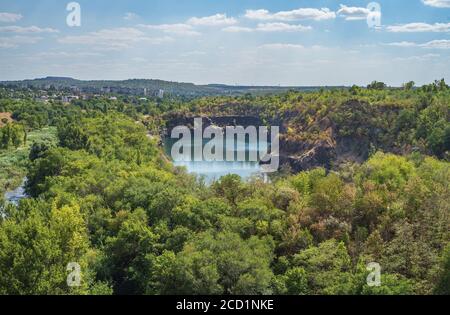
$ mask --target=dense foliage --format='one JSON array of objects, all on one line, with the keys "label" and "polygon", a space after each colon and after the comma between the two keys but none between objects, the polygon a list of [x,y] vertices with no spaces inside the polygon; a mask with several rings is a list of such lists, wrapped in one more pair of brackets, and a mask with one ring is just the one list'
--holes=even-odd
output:
[{"label": "dense foliage", "polygon": [[[65,105],[55,103],[39,106],[8,100],[0,102],[24,126],[31,129],[51,125],[57,126],[58,143],[43,139],[34,141],[27,150],[27,188],[30,198],[22,200],[18,206],[3,204],[0,217],[0,294],[385,294],[449,294],[450,230],[450,170],[448,161],[450,93],[446,87],[437,85],[420,89],[388,90],[375,83],[376,88],[365,90],[355,87],[349,90],[308,93],[290,92],[274,96],[231,98],[223,97],[199,99],[167,110],[176,112],[233,114],[256,113],[268,122],[277,119],[286,120],[286,136],[305,140],[322,136],[322,130],[311,128],[325,117],[333,120],[343,136],[369,136],[376,146],[368,159],[360,164],[345,164],[329,169],[319,167],[295,174],[282,174],[267,184],[256,178],[245,182],[238,175],[228,175],[208,186],[182,169],[173,168],[154,139],[146,133],[158,127],[168,114],[162,108],[142,114],[129,102],[119,101],[115,106],[97,106],[91,101]],[[381,287],[368,286],[366,264],[376,262],[382,266]],[[75,261],[81,266],[82,280],[79,287],[67,287],[67,265]],[[407,145],[423,146],[407,154],[382,153]],[[349,99],[364,102],[364,107],[348,106]],[[45,113],[38,121],[26,112]]]},{"label": "dense foliage", "polygon": [[264,123],[281,126],[282,139],[299,147],[306,143],[313,144],[320,141],[345,142],[367,152],[358,152],[366,159],[369,153],[373,153],[378,150],[400,154],[407,154],[415,151],[448,159],[445,153],[450,151],[450,90],[443,80],[420,88],[386,89],[384,83],[374,82],[373,85],[384,85],[379,87],[365,89],[355,86],[349,89],[333,89],[310,93],[301,93],[293,91],[280,95],[233,97],[216,97],[200,98],[184,104],[178,109],[165,114],[167,120],[175,116],[210,115],[214,116],[233,115],[246,115],[260,117]]}]

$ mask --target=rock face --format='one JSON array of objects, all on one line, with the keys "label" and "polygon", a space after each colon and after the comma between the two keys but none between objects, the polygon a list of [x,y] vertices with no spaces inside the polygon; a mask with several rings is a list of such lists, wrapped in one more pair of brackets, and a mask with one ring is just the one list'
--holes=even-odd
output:
[{"label": "rock face", "polygon": [[[293,171],[298,172],[308,170],[317,167],[324,167],[328,169],[332,168],[332,162],[336,156],[335,145],[330,141],[325,140],[321,141],[318,141],[312,145],[310,144],[306,145],[303,143],[299,143],[299,151],[294,154],[289,154],[283,150],[284,145],[280,144],[280,163],[289,165]],[[289,145],[293,145],[293,143],[289,143]]]},{"label": "rock face", "polygon": [[320,131],[321,136],[314,140],[300,141],[286,138],[282,134],[280,143],[281,161],[282,164],[288,164],[294,172],[298,172],[307,170],[318,167],[323,167],[327,169],[331,169],[344,163],[349,162],[361,163],[368,158],[370,147],[370,137],[362,137],[353,135],[347,136],[341,136],[335,124],[329,118],[325,118],[313,125]]},{"label": "rock face", "polygon": [[[310,169],[319,166],[323,166],[328,168],[331,166],[330,161],[334,158],[335,152],[335,143],[327,140],[318,141],[314,143],[304,142],[296,142],[288,141],[281,133],[280,138],[280,164],[287,164],[295,171],[300,171]],[[260,117],[250,116],[239,116],[202,116],[203,128],[206,128],[212,125],[223,128],[227,126],[242,126],[244,127],[253,126],[257,127],[265,125]],[[165,130],[163,136],[169,136],[172,129],[178,126],[186,126],[192,130],[194,127],[194,120],[195,116],[184,116],[178,115],[172,117],[167,121]],[[283,132],[283,127],[280,131]],[[332,132],[330,128],[329,132]]]},{"label": "rock face", "polygon": [[[370,138],[362,136],[349,135],[347,136],[340,135],[339,131],[335,124],[330,118],[326,117],[310,125],[309,128],[314,128],[320,136],[306,140],[297,140],[301,138],[287,137],[287,130],[292,118],[297,118],[299,113],[292,113],[291,117],[285,117],[272,121],[272,125],[276,125],[280,126],[280,165],[287,164],[295,172],[303,171],[318,167],[323,167],[327,169],[331,169],[337,165],[347,162],[361,162],[367,159],[370,148]],[[244,126],[242,127],[255,126],[257,127],[266,125],[261,118],[256,115],[210,116],[203,115],[203,128],[213,125],[218,127],[235,126]],[[177,126],[187,126],[193,130],[194,118],[199,117],[192,113],[186,114],[175,113],[165,118],[166,122],[166,128],[162,137],[170,135],[171,130]],[[309,134],[315,134],[313,130],[306,128],[302,130]],[[351,103],[346,105],[353,107],[359,105]]]},{"label": "rock face", "polygon": [[353,138],[341,138],[340,137],[322,140],[318,140],[313,142],[300,142],[284,141],[280,146],[280,158],[281,164],[288,164],[294,172],[298,172],[307,170],[318,167],[323,167],[327,169],[331,169],[336,166],[346,162],[354,162],[361,163],[368,158],[369,146],[366,142]]}]

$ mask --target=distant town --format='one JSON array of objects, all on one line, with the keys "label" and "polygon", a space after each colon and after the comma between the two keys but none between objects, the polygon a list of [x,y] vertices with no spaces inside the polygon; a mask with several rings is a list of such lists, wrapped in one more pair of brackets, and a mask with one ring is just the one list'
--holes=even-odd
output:
[{"label": "distant town", "polygon": [[14,94],[21,91],[32,95],[35,100],[46,102],[50,100],[59,100],[65,103],[69,103],[74,100],[86,100],[94,98],[109,96],[110,100],[117,100],[117,96],[131,95],[137,97],[141,100],[154,99],[154,98],[161,99],[168,95],[176,97],[191,98],[215,95],[243,95],[248,93],[257,94],[262,94],[281,93],[289,90],[304,91],[314,91],[322,89],[327,89],[342,88],[342,86],[336,87],[293,87],[271,86],[234,86],[218,84],[202,85],[197,85],[190,83],[183,83],[158,80],[136,79],[117,81],[85,81],[64,77],[46,77],[38,79],[17,81],[4,81],[0,82],[0,87],[4,88],[9,93],[8,97],[14,97]]}]

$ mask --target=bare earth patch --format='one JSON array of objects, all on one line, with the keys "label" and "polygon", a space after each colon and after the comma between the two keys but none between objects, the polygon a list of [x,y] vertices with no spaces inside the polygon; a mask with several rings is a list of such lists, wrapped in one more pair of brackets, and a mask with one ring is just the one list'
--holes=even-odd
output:
[{"label": "bare earth patch", "polygon": [[0,112],[0,127],[2,127],[7,124],[5,123],[13,122],[12,115],[12,113],[8,112]]}]

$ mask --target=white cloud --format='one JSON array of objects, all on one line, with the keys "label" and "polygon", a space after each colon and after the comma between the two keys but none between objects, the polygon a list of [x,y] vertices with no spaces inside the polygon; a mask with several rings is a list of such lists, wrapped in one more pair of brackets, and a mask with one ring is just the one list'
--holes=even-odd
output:
[{"label": "white cloud", "polygon": [[92,32],[85,35],[73,36],[67,36],[63,37],[58,40],[60,43],[67,44],[90,45],[95,46],[100,49],[111,50],[118,50],[128,48],[137,43],[159,44],[173,40],[169,37],[148,37],[146,34],[139,30],[134,28],[114,28],[112,29],[104,29],[96,32]]},{"label": "white cloud", "polygon": [[422,0],[423,3],[428,6],[440,8],[450,8],[450,0]]},{"label": "white cloud", "polygon": [[309,30],[313,29],[312,28],[311,26],[295,25],[283,23],[263,23],[258,25],[256,29],[257,31],[268,32],[301,32]]},{"label": "white cloud", "polygon": [[424,54],[426,55],[412,56],[404,57],[400,57],[394,58],[394,60],[399,61],[427,61],[438,58],[441,56],[438,54]]},{"label": "white cloud", "polygon": [[0,37],[0,48],[15,48],[22,44],[34,44],[41,40],[43,38],[39,37],[21,36],[14,36],[10,37]]},{"label": "white cloud", "polygon": [[318,9],[312,8],[301,8],[296,10],[288,11],[282,11],[274,13],[270,13],[269,11],[264,9],[256,10],[247,10],[245,14],[246,18],[254,20],[265,20],[267,21],[272,20],[285,21],[308,20],[313,20],[318,21],[335,19],[337,14],[331,11],[327,8]]},{"label": "white cloud", "polygon": [[273,20],[274,18],[273,14],[269,14],[271,13],[267,10],[263,9],[258,9],[260,10],[247,10],[245,16],[246,18],[256,20]]},{"label": "white cloud", "polygon": [[148,29],[156,30],[160,30],[166,33],[179,35],[183,35],[192,36],[201,35],[201,33],[194,29],[195,26],[228,26],[237,24],[238,22],[236,19],[227,17],[226,14],[215,14],[215,15],[204,17],[193,17],[188,19],[186,23],[164,24],[157,25],[141,24],[137,26],[142,27]]},{"label": "white cloud", "polygon": [[288,21],[303,20],[308,19],[318,21],[332,19],[336,19],[336,14],[327,8],[318,9],[314,8],[299,8],[299,9],[288,11],[282,11],[274,13],[270,13],[269,11],[264,9],[254,10],[247,10],[245,16],[246,18],[256,20],[271,20]]},{"label": "white cloud", "polygon": [[431,49],[450,49],[450,40],[434,40],[427,43],[423,44],[420,45],[420,47]]},{"label": "white cloud", "polygon": [[202,34],[194,30],[192,26],[188,24],[178,23],[180,24],[169,24],[151,25],[147,25],[141,24],[137,26],[153,30],[160,30],[166,33],[179,35],[183,35],[192,36],[200,35]]},{"label": "white cloud", "polygon": [[192,25],[201,26],[220,26],[233,25],[238,23],[236,19],[231,17],[232,18],[228,18],[225,14],[215,14],[215,15],[204,17],[193,17],[188,20],[187,23]]},{"label": "white cloud", "polygon": [[419,47],[429,49],[450,49],[450,40],[434,40],[426,43],[420,44],[413,42],[396,42],[383,44],[388,46],[403,47]]},{"label": "white cloud", "polygon": [[294,49],[296,50],[300,49],[304,49],[304,47],[303,45],[295,44],[287,44],[279,43],[275,43],[273,44],[265,44],[258,47],[260,49],[280,50],[290,49]]},{"label": "white cloud", "polygon": [[4,22],[8,23],[15,22],[23,18],[24,17],[20,14],[10,13],[4,12],[0,12],[0,22]]},{"label": "white cloud", "polygon": [[310,26],[306,26],[298,24],[298,25],[283,23],[277,22],[279,23],[259,23],[256,28],[233,26],[222,29],[223,31],[228,32],[235,32],[233,33],[242,32],[246,33],[253,32],[302,32],[307,31],[313,28]]},{"label": "white cloud", "polygon": [[395,42],[383,44],[387,46],[402,47],[413,47],[417,46],[417,44],[413,42],[401,41],[403,42]]},{"label": "white cloud", "polygon": [[241,32],[253,32],[255,29],[247,27],[234,26],[231,26],[221,29],[226,32],[236,33]]},{"label": "white cloud", "polygon": [[35,26],[24,27],[18,26],[2,26],[4,27],[0,27],[0,32],[9,33],[17,33],[21,34],[32,33],[58,33],[59,31],[55,29],[49,28],[42,28]]},{"label": "white cloud", "polygon": [[397,25],[392,26],[388,26],[387,29],[390,32],[445,32],[450,32],[450,23],[437,23],[433,24],[423,23],[411,23],[407,24]]},{"label": "white cloud", "polygon": [[131,12],[127,12],[124,16],[123,19],[128,20],[134,20],[140,18],[138,17],[140,16],[135,13]]},{"label": "white cloud", "polygon": [[337,15],[344,17],[346,21],[347,20],[349,21],[352,20],[365,20],[371,12],[369,9],[362,7],[350,7],[341,4],[340,7],[341,8],[337,11]]},{"label": "white cloud", "polygon": [[232,33],[241,33],[262,32],[303,32],[307,31],[312,30],[312,26],[306,26],[299,24],[275,23],[259,23],[255,28],[234,26],[227,27],[221,30]]}]

